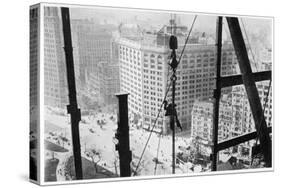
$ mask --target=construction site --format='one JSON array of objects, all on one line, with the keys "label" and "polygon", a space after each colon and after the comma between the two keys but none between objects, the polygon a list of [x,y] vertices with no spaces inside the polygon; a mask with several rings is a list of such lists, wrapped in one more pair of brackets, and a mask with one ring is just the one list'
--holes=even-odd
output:
[{"label": "construction site", "polygon": [[[241,171],[252,172],[256,169],[272,169],[273,106],[272,85],[272,53],[271,28],[261,30],[269,45],[264,44],[252,20],[245,17],[215,16],[188,14],[165,13],[166,19],[156,27],[157,17],[145,20],[142,14],[131,16],[133,20],[113,23],[113,16],[98,20],[78,18],[79,8],[55,7],[44,7],[44,103],[44,177],[46,182],[131,177],[149,177],[161,175],[191,175]],[[210,29],[200,29],[203,24],[207,22]],[[271,20],[263,20],[267,25],[271,26]],[[124,13],[120,9],[120,16]],[[36,141],[32,141],[32,147]]]}]

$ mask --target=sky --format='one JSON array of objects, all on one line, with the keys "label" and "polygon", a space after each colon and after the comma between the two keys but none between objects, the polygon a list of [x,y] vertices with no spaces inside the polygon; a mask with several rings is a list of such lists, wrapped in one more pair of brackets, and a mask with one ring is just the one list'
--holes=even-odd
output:
[{"label": "sky", "polygon": [[[149,25],[155,29],[161,29],[164,24],[168,25],[171,17],[172,13],[167,11],[153,10],[133,9],[115,8],[105,7],[83,8],[79,7],[75,8],[70,8],[71,19],[91,19],[98,20],[101,22],[107,21],[107,23],[113,23],[117,25],[121,23],[136,23],[135,19],[139,22]],[[268,18],[256,17],[247,17],[243,16],[242,19],[247,33],[250,37],[248,38],[256,38],[253,40],[259,39],[267,47],[272,47],[272,19]],[[196,21],[194,26],[194,30],[211,34],[215,34],[216,20],[217,16],[213,14],[206,15],[208,14],[199,13]],[[189,29],[196,13],[190,12],[176,12],[176,18],[180,20],[181,25],[187,26]],[[228,32],[227,21],[224,18],[224,33]],[[256,37],[251,37],[253,35]],[[258,41],[253,41],[254,43]]]}]

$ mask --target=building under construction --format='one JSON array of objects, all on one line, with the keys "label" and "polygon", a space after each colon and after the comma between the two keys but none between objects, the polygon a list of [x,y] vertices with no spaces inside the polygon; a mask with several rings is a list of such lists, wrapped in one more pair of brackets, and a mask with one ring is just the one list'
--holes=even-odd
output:
[{"label": "building under construction", "polygon": [[[183,24],[184,15],[170,14],[164,25],[154,29],[151,21],[151,28],[141,25],[146,22],[131,16],[136,23],[119,23],[114,26],[112,17],[102,21],[98,19],[86,20],[77,19],[80,9],[61,7],[44,6],[44,67],[45,74],[44,135],[44,146],[45,182],[56,182],[61,181],[171,174],[210,173],[227,170],[265,168],[272,169],[272,72],[271,49],[266,48],[257,56],[247,29],[244,18],[221,16],[213,17],[213,33],[198,29],[200,15],[189,16],[189,22]],[[101,40],[90,40],[101,35]],[[97,35],[96,31],[105,31]],[[36,27],[38,23],[30,23]]]}]

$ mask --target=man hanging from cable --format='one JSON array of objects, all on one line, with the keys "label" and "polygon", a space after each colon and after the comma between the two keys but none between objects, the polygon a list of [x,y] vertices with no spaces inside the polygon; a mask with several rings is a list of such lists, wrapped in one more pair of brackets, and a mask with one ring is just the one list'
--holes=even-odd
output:
[{"label": "man hanging from cable", "polygon": [[[166,111],[165,116],[170,116],[168,117],[174,116],[176,120],[176,124],[179,129],[180,127],[181,132],[182,131],[182,127],[178,118],[177,112],[176,109],[176,103],[174,109],[172,103],[168,104],[168,103],[165,99],[164,104],[164,110]],[[173,127],[170,126],[170,129],[173,130]]]}]

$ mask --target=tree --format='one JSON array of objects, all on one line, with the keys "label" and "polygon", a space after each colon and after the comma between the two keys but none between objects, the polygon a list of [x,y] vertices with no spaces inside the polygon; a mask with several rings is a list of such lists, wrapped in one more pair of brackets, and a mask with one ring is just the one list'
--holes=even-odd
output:
[{"label": "tree", "polygon": [[91,149],[89,153],[89,157],[91,158],[93,163],[94,163],[95,167],[96,173],[98,172],[98,168],[97,164],[101,161],[101,156],[100,152],[94,149]]}]

